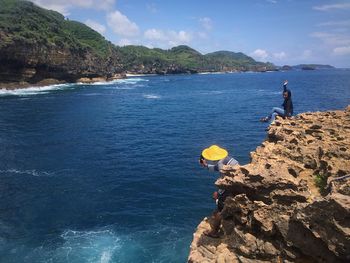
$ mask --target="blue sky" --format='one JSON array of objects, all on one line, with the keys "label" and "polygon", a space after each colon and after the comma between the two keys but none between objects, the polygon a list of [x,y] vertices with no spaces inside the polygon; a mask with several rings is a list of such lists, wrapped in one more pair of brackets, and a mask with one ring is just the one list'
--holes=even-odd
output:
[{"label": "blue sky", "polygon": [[215,51],[222,50],[241,52],[251,56],[259,61],[269,61],[277,65],[311,63],[330,64],[337,67],[350,67],[350,0],[216,0],[173,0],[55,0],[33,0],[40,6],[58,11],[70,19],[85,23],[99,32],[107,39],[119,46],[131,44],[167,49],[180,44],[188,45],[204,54]]}]

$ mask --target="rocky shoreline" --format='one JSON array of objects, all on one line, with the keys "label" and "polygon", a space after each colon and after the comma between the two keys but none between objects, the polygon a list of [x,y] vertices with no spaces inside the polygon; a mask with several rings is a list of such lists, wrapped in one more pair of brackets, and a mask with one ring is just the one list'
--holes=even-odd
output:
[{"label": "rocky shoreline", "polygon": [[0,89],[7,90],[23,89],[31,87],[40,87],[59,84],[72,83],[81,83],[92,84],[96,82],[106,82],[113,81],[119,79],[123,79],[127,78],[127,74],[116,74],[112,77],[84,77],[80,78],[73,82],[62,80],[54,79],[52,78],[44,79],[38,82],[34,83],[25,82],[25,81],[18,82],[0,83]]},{"label": "rocky shoreline", "polygon": [[200,223],[194,235],[188,259],[190,263],[216,262],[220,263],[235,262],[251,263],[256,262],[350,262],[350,105],[344,110],[298,114],[294,119],[285,120],[279,119],[269,127],[266,140],[251,155],[251,164],[225,168],[223,174],[216,182],[217,186],[230,192],[231,196],[227,198],[222,213],[223,219],[219,238],[210,238],[202,233],[210,227],[210,219],[206,218]]},{"label": "rocky shoreline", "polygon": [[[206,72],[190,73],[186,72],[182,73],[165,73],[161,74],[153,73],[130,73],[130,72],[114,74],[112,77],[81,77],[74,80],[75,81],[69,80],[60,80],[52,78],[43,79],[35,83],[31,83],[26,81],[12,82],[0,82],[0,89],[10,90],[27,88],[32,87],[39,87],[51,85],[70,83],[81,83],[92,84],[96,82],[107,82],[119,79],[124,79],[129,77],[152,76],[172,75],[187,74],[198,74],[202,75],[211,74],[230,74],[243,73],[238,71],[223,71],[221,72]],[[256,71],[262,73],[264,71]]]}]

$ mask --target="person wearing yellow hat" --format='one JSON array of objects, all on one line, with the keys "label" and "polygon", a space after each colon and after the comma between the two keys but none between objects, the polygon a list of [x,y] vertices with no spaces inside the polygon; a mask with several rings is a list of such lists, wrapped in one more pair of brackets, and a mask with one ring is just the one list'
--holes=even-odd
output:
[{"label": "person wearing yellow hat", "polygon": [[[213,145],[203,150],[199,160],[200,164],[204,167],[211,171],[215,171],[220,172],[224,165],[237,165],[238,161],[233,158],[229,156],[227,150],[224,149],[216,145]],[[212,216],[211,229],[210,231],[205,231],[204,234],[210,237],[217,238],[219,237],[219,231],[222,219],[221,212],[224,207],[224,203],[226,198],[229,194],[228,192],[223,189],[217,189],[219,190],[213,193],[213,197],[216,201],[217,207]]]},{"label": "person wearing yellow hat", "polygon": [[229,156],[227,150],[224,149],[216,145],[213,145],[203,150],[201,155],[200,158],[200,164],[204,167],[211,171],[218,171],[218,172],[222,169],[224,165],[234,165],[238,164],[238,161],[233,158]]}]

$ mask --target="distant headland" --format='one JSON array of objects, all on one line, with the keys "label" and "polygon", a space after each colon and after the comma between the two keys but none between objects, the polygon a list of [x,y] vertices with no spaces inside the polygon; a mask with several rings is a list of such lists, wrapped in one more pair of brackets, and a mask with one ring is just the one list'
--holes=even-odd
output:
[{"label": "distant headland", "polygon": [[12,0],[0,0],[0,88],[14,88],[45,85],[69,82],[82,82],[87,83],[104,80],[111,80],[125,77],[129,74],[188,74],[208,72],[244,72],[248,71],[261,72],[281,70],[331,68],[331,66],[317,65],[289,66],[278,67],[271,63],[259,62],[241,52],[219,51],[203,55],[199,52],[187,46],[182,45],[166,50],[155,48],[151,49],[143,46],[128,46],[120,47],[114,45],[97,32],[82,23],[65,19],[63,15],[55,11],[43,9],[28,1]]}]

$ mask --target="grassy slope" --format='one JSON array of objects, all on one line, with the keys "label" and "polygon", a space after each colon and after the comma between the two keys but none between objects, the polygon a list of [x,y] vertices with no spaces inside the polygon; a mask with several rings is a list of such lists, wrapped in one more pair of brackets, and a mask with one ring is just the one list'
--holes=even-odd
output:
[{"label": "grassy slope", "polygon": [[1,37],[4,41],[0,41],[0,48],[19,42],[29,44],[41,45],[47,47],[53,45],[64,48],[68,48],[73,50],[86,49],[90,49],[92,52],[101,57],[107,57],[109,48],[113,46],[98,33],[87,26],[78,22],[65,20],[64,16],[57,12],[41,8],[28,1],[0,0],[0,31]]}]

